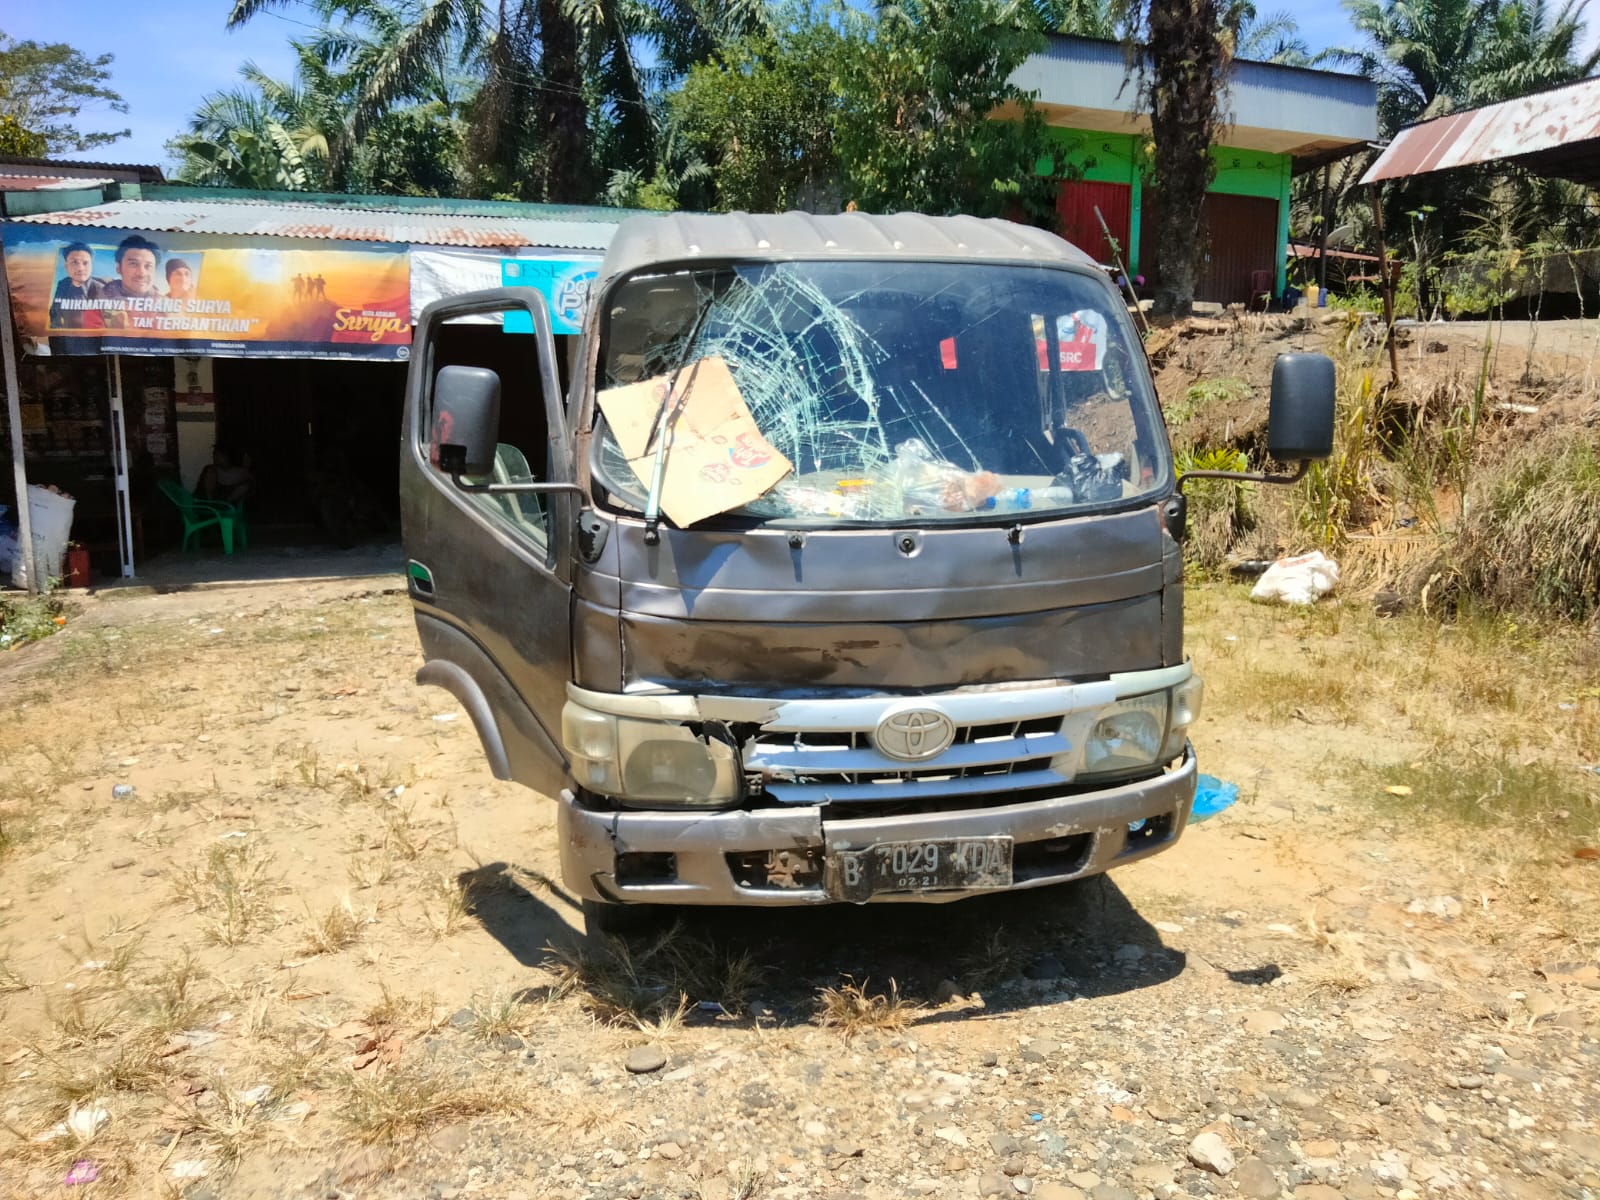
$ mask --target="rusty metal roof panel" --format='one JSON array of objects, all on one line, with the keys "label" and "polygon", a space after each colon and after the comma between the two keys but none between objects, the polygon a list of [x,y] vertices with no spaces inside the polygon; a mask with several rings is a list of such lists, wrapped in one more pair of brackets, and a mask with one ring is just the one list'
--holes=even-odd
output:
[{"label": "rusty metal roof panel", "polygon": [[121,200],[89,207],[19,218],[26,223],[247,237],[279,237],[488,248],[544,247],[567,249],[605,250],[617,226],[605,222],[552,220],[501,215],[478,215],[345,209],[312,204],[213,201]]},{"label": "rusty metal roof panel", "polygon": [[96,187],[110,184],[114,181],[108,177],[104,178],[14,174],[0,170],[0,191],[13,192],[53,190],[67,190]]},{"label": "rusty metal roof panel", "polygon": [[1360,182],[1368,184],[1496,161],[1516,161],[1538,172],[1590,184],[1600,180],[1600,78],[1587,80],[1480,108],[1458,112],[1401,130]]}]

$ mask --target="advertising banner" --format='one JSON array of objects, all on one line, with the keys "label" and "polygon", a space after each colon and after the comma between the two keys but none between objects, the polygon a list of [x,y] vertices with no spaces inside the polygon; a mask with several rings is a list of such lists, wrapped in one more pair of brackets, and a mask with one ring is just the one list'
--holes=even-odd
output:
[{"label": "advertising banner", "polygon": [[[580,332],[588,300],[589,286],[599,272],[600,255],[551,258],[529,251],[513,256],[500,251],[417,246],[411,250],[411,296],[413,320],[427,304],[439,298],[504,286],[530,287],[543,292],[548,307],[555,334],[574,334]],[[531,321],[523,314],[514,314],[506,327],[511,332],[532,332]],[[496,315],[479,318],[482,323],[498,323]]]},{"label": "advertising banner", "polygon": [[[506,259],[502,261],[503,285],[529,287],[542,291],[548,305],[552,332],[558,335],[580,333],[587,306],[590,287],[597,276],[601,260],[597,257],[576,259]],[[507,331],[532,332],[532,321],[525,313],[513,315],[506,323]]]},{"label": "advertising banner", "polygon": [[280,238],[251,238],[9,223],[4,226],[5,255],[17,328],[25,351],[40,355],[106,354],[402,360],[408,358],[411,333],[408,246],[399,244]]}]

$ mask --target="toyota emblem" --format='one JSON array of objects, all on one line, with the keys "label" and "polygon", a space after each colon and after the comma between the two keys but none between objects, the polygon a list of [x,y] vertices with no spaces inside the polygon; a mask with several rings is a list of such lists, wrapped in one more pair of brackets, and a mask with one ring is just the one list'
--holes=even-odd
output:
[{"label": "toyota emblem", "polygon": [[929,759],[943,753],[955,738],[955,725],[945,713],[932,708],[912,708],[890,712],[877,726],[874,736],[875,743],[880,752],[890,757],[910,761]]}]

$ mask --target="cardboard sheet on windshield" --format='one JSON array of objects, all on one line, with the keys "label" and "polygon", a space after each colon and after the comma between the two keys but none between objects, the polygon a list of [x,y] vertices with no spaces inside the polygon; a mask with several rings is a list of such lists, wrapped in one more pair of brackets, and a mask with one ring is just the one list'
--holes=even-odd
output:
[{"label": "cardboard sheet on windshield", "polygon": [[653,476],[658,440],[653,436],[665,400],[672,415],[665,435],[668,453],[661,495],[661,511],[680,528],[759,499],[789,473],[793,465],[763,436],[724,359],[711,355],[686,365],[677,375],[676,386],[668,400],[673,376],[661,376],[601,391],[596,399],[637,480],[647,492]]}]

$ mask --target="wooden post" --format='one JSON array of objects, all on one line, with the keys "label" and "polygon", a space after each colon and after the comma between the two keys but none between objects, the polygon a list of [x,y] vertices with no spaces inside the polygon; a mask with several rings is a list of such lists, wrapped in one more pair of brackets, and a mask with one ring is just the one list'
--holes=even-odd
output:
[{"label": "wooden post", "polygon": [[1400,379],[1397,346],[1394,337],[1394,308],[1393,281],[1386,249],[1381,208],[1382,196],[1382,182],[1373,187],[1373,207],[1380,265],[1380,275],[1384,307],[1385,335],[1391,366],[1391,376],[1388,387],[1398,387]]},{"label": "wooden post", "polygon": [[38,558],[32,536],[20,408],[20,396],[17,369],[17,358],[8,279],[4,263],[3,245],[0,245],[0,356],[3,360],[3,377],[7,398],[7,406],[17,504],[18,532],[18,553],[23,556],[28,589],[32,593],[41,592],[47,584],[40,574]]},{"label": "wooden post", "polygon": [[1325,292],[1327,288],[1328,199],[1330,180],[1331,164],[1324,164],[1320,196],[1319,245],[1318,281],[1320,289]]},{"label": "wooden post", "polygon": [[1148,338],[1151,330],[1122,257],[1121,249],[1112,235],[1098,205],[1093,209],[1104,236],[1113,253],[1113,263],[1128,295],[1134,315],[1144,337]]}]

